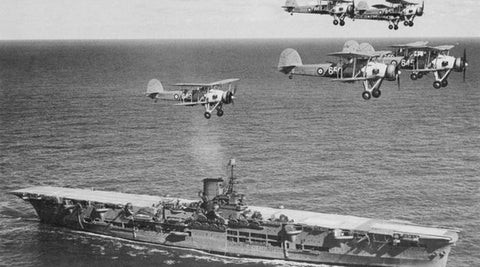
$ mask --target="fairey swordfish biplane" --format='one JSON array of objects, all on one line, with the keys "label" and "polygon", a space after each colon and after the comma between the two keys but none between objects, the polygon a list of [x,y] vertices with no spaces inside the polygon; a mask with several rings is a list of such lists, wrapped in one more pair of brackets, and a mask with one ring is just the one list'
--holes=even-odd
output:
[{"label": "fairey swordfish biplane", "polygon": [[403,0],[384,0],[391,5],[380,4],[376,4],[369,7],[365,1],[359,2],[358,6],[356,9],[354,19],[387,21],[389,24],[388,28],[392,30],[392,29],[397,30],[399,29],[398,25],[401,21],[406,26],[410,27],[414,26],[414,21],[415,17],[423,16],[424,12],[424,1],[421,5],[417,3],[410,2]]},{"label": "fairey swordfish biplane", "polygon": [[355,15],[355,5],[353,1],[347,0],[321,0],[311,1],[307,4],[303,5],[304,4],[299,5],[296,0],[287,0],[285,4],[282,8],[287,12],[293,15],[293,13],[307,13],[314,14],[331,15],[333,18],[333,24],[343,26],[345,25],[345,17],[353,18]]},{"label": "fairey swordfish biplane", "polygon": [[212,112],[216,110],[216,114],[220,117],[224,114],[223,109],[223,105],[228,104],[233,104],[238,86],[237,82],[240,79],[227,79],[210,83],[179,83],[172,85],[180,88],[182,90],[166,91],[160,81],[156,79],[151,79],[148,84],[146,94],[149,98],[154,99],[156,103],[159,100],[176,101],[176,106],[192,106],[201,105],[205,107],[205,111],[204,115],[208,120],[211,116]]},{"label": "fairey swordfish biplane", "polygon": [[291,48],[287,48],[281,53],[278,66],[278,70],[283,73],[289,75],[290,80],[295,75],[326,77],[330,78],[334,81],[344,82],[349,83],[359,81],[363,83],[364,90],[361,95],[366,101],[372,97],[377,98],[381,95],[380,86],[385,79],[389,81],[397,81],[400,87],[400,82],[399,73],[400,75],[398,60],[402,57],[393,57],[385,56],[388,51],[375,51],[371,45],[366,43],[360,44],[354,41],[347,41],[342,51],[328,54],[330,56],[334,56],[339,58],[339,62],[333,63],[334,62],[319,64],[303,64],[300,56],[297,51]]},{"label": "fairey swordfish biplane", "polygon": [[391,48],[396,49],[395,54],[398,56],[403,56],[404,58],[401,62],[401,67],[411,72],[410,77],[412,80],[416,80],[431,72],[434,74],[434,78],[433,87],[437,89],[448,86],[448,78],[452,71],[463,72],[463,81],[465,81],[466,71],[468,65],[466,53],[466,49],[464,49],[462,57],[455,57],[450,55],[450,50],[454,47],[453,45],[427,46],[427,42],[415,42],[415,43],[400,45],[392,45]]},{"label": "fairey swordfish biplane", "polygon": [[398,25],[401,21],[406,26],[413,27],[415,17],[424,15],[424,4],[415,3],[404,0],[384,0],[391,5],[383,4],[375,4],[370,7],[365,1],[360,1],[357,6],[354,0],[311,0],[304,4],[296,2],[298,0],[287,0],[282,7],[285,11],[291,14],[296,13],[319,14],[332,16],[334,25],[344,26],[347,17],[353,20],[357,19],[368,20],[376,20],[389,22],[389,29],[398,30]]}]

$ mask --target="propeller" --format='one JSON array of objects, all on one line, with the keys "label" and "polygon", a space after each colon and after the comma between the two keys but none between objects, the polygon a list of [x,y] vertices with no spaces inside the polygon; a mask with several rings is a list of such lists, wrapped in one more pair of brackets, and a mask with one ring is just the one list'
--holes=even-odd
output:
[{"label": "propeller", "polygon": [[400,78],[401,70],[400,72],[400,67],[397,63],[396,69],[396,73],[397,87],[399,91],[401,86]]},{"label": "propeller", "polygon": [[237,87],[235,86],[231,88],[233,89],[224,92],[222,97],[222,101],[226,104],[230,104],[230,103],[234,105],[234,101],[235,97],[234,96],[236,92]]},{"label": "propeller", "polygon": [[466,48],[464,48],[464,51],[462,59],[463,63],[463,82],[465,82],[466,78],[466,69],[468,65],[467,57],[466,52]]},{"label": "propeller", "polygon": [[355,2],[356,1],[352,0],[352,8],[350,14],[349,13],[350,18],[354,18],[355,16]]}]

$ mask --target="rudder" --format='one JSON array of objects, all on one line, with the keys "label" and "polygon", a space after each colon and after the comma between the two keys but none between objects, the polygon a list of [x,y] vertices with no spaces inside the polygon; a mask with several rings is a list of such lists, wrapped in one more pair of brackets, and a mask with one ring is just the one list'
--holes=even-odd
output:
[{"label": "rudder", "polygon": [[291,48],[286,49],[281,52],[278,65],[278,70],[286,74],[289,73],[292,68],[303,65],[302,62],[301,58],[297,51]]},{"label": "rudder", "polygon": [[162,84],[159,80],[155,79],[151,79],[153,80],[150,80],[147,86],[147,88],[146,95],[152,99],[155,99],[159,93],[165,92]]},{"label": "rudder", "polygon": [[286,0],[285,5],[283,6],[288,7],[297,7],[298,5],[296,1],[297,0]]}]

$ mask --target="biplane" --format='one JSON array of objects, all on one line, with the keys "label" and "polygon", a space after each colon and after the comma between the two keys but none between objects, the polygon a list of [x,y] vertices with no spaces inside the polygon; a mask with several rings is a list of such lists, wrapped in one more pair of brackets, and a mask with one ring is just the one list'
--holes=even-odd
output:
[{"label": "biplane", "polygon": [[437,89],[448,86],[448,78],[452,71],[463,72],[463,81],[465,81],[466,71],[468,64],[466,52],[465,48],[462,57],[455,57],[450,55],[450,50],[455,46],[451,45],[441,45],[443,46],[429,47],[415,48],[414,52],[423,52],[422,56],[417,58],[413,66],[409,71],[411,71],[410,79],[414,80],[421,78],[426,74],[433,72],[434,78],[433,87]]},{"label": "biplane", "polygon": [[383,80],[396,81],[400,87],[399,69],[399,65],[391,63],[383,63],[381,57],[384,53],[373,51],[371,45],[365,43],[360,45],[354,41],[349,41],[345,43],[344,48],[341,52],[332,53],[327,55],[339,58],[338,63],[310,64],[304,65],[297,51],[291,48],[287,48],[281,53],[278,66],[278,70],[283,73],[288,75],[291,79],[295,75],[329,77],[334,81],[345,82],[351,82],[362,81],[364,89],[362,96],[365,100],[369,100],[372,96],[377,99],[381,94],[380,88]]},{"label": "biplane", "polygon": [[349,17],[353,18],[355,14],[355,6],[354,1],[346,0],[320,0],[310,1],[314,3],[307,5],[298,5],[296,0],[287,0],[285,4],[282,8],[287,12],[293,15],[293,13],[299,13],[318,14],[331,15],[333,18],[333,24],[343,26],[345,25],[345,18]]},{"label": "biplane", "polygon": [[393,54],[402,58],[400,62],[400,67],[403,69],[413,69],[416,65],[421,64],[425,61],[425,57],[426,53],[425,50],[427,47],[428,41],[418,41],[413,43],[403,44],[392,45],[388,47],[393,48]]},{"label": "biplane", "polygon": [[414,18],[417,16],[422,16],[424,12],[424,2],[421,6],[417,6],[420,4],[410,2],[403,0],[386,0],[386,2],[390,3],[390,6],[383,4],[378,4],[372,5],[372,8],[369,8],[367,3],[363,1],[359,3],[353,19],[376,20],[380,20],[389,22],[388,28],[390,29],[399,30],[398,24],[403,21],[403,25],[411,27],[414,25]]},{"label": "biplane", "polygon": [[205,107],[204,117],[208,120],[211,116],[212,112],[216,111],[217,116],[223,116],[223,105],[228,104],[233,104],[238,86],[237,82],[240,79],[229,79],[218,81],[211,83],[177,83],[172,85],[180,88],[182,90],[166,91],[160,81],[156,79],[151,79],[148,84],[146,94],[149,98],[154,99],[156,103],[159,100],[169,100],[179,102],[174,105],[181,106],[192,106],[201,105]]}]

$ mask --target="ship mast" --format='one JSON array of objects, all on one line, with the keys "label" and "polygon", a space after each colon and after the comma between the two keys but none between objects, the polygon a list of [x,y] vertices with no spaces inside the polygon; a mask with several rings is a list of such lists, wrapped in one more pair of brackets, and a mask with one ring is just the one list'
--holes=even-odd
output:
[{"label": "ship mast", "polygon": [[231,159],[228,163],[227,167],[227,176],[229,180],[229,181],[227,185],[226,192],[224,193],[228,194],[232,194],[234,191],[234,186],[236,178],[234,176],[233,170],[234,172],[234,167],[236,164],[235,159]]}]

